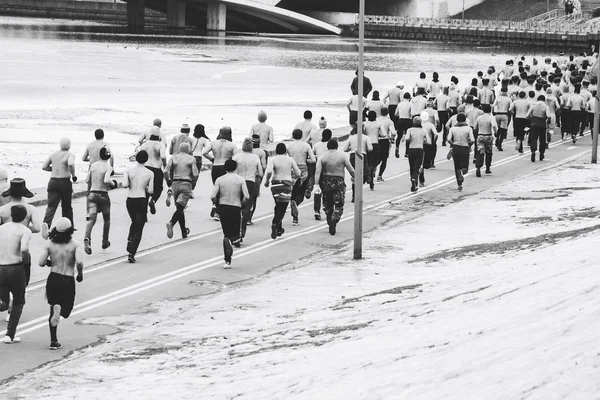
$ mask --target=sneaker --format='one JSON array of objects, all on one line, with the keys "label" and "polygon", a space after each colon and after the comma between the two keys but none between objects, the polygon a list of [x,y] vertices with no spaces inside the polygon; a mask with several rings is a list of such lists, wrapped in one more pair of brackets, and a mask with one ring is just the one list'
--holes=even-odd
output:
[{"label": "sneaker", "polygon": [[129,254],[128,257],[128,262],[130,263],[134,263],[136,262],[135,258],[133,254]]},{"label": "sneaker", "polygon": [[535,162],[536,160],[535,154],[533,151],[531,154],[531,162]]},{"label": "sneaker", "polygon": [[151,214],[156,214],[156,211],[155,202],[152,198],[149,203],[149,209]]},{"label": "sneaker", "polygon": [[492,173],[490,168],[488,168],[485,170],[485,174],[491,174]]},{"label": "sneaker", "polygon": [[248,226],[252,226],[254,224],[252,220],[248,220],[250,221],[247,221],[246,225]]},{"label": "sneaker", "polygon": [[297,226],[299,225],[299,221],[297,217],[295,218],[293,218],[293,222],[292,224],[293,226]]},{"label": "sneaker", "polygon": [[374,190],[374,183],[372,178],[369,184],[370,190]]},{"label": "sneaker", "polygon": [[213,220],[218,221],[216,222],[220,221],[220,217],[219,214],[215,212],[213,216]]},{"label": "sneaker", "polygon": [[582,137],[585,135],[582,133],[580,133],[579,136]]},{"label": "sneaker", "polygon": [[333,223],[333,222],[329,224],[329,231],[330,235],[335,235],[336,233],[336,223]]},{"label": "sneaker", "polygon": [[458,185],[461,186],[464,181],[464,176],[462,170],[459,170]]},{"label": "sneaker", "polygon": [[314,215],[315,220],[317,220],[317,221],[322,219],[321,214],[317,212],[315,212]]},{"label": "sneaker", "polygon": [[404,154],[404,157],[407,158],[408,158],[408,154]]},{"label": "sneaker", "polygon": [[457,189],[459,190],[457,191],[462,191],[463,188],[462,185],[458,185]]},{"label": "sneaker", "polygon": [[9,336],[5,336],[3,340],[4,343],[7,344],[12,344],[21,342],[21,338],[16,336],[12,338]]},{"label": "sneaker", "polygon": [[102,249],[105,250],[110,247],[111,244],[110,241],[106,241],[102,243]]},{"label": "sneaker", "polygon": [[539,159],[541,161],[543,161],[545,157],[545,155],[544,154],[540,154]]},{"label": "sneaker", "polygon": [[58,304],[56,304],[52,306],[53,308],[53,312],[52,316],[50,320],[50,325],[53,327],[59,326],[58,325],[60,321],[61,306]]},{"label": "sneaker", "polygon": [[577,142],[577,138],[574,134],[572,137],[572,143],[575,144]]},{"label": "sneaker", "polygon": [[425,187],[425,186],[424,182],[420,182],[419,185],[419,187]]},{"label": "sneaker", "polygon": [[411,180],[411,192],[415,192],[417,189],[417,187],[416,180],[412,179]]},{"label": "sneaker", "polygon": [[305,197],[306,199],[310,199],[312,194],[312,191],[307,189],[305,193]]},{"label": "sneaker", "polygon": [[87,255],[91,255],[92,254],[92,250],[90,244],[90,238],[84,238],[84,250]]},{"label": "sneaker", "polygon": [[272,239],[276,239],[278,235],[277,226],[276,224],[272,224],[271,227],[271,237]]},{"label": "sneaker", "polygon": [[171,203],[171,198],[173,195],[173,193],[171,189],[170,188],[167,192],[166,202],[165,200],[165,202],[167,207],[170,207]]},{"label": "sneaker", "polygon": [[0,301],[0,312],[4,312],[4,311],[8,310],[9,306],[9,304],[2,301]]},{"label": "sneaker", "polygon": [[384,182],[385,180],[382,176],[378,176],[377,181],[380,182]]},{"label": "sneaker", "polygon": [[231,266],[231,262],[225,262],[224,266],[222,267],[225,269],[229,269],[233,268]]},{"label": "sneaker", "polygon": [[189,228],[185,228],[185,229],[182,233],[182,238],[185,239],[187,238],[190,232]]},{"label": "sneaker", "polygon": [[481,173],[480,168],[477,168],[476,171],[476,177],[481,177]]},{"label": "sneaker", "polygon": [[49,228],[47,224],[45,223],[43,223],[42,226],[41,234],[44,240],[47,240],[48,238],[48,234]]},{"label": "sneaker", "polygon": [[285,229],[283,228],[282,228],[277,231],[277,235],[278,237],[283,235],[285,233]]},{"label": "sneaker", "polygon": [[166,234],[169,239],[172,239],[173,237],[173,225],[169,222],[167,222],[166,226],[167,230]]},{"label": "sneaker", "polygon": [[49,348],[51,350],[58,350],[62,348],[62,346],[59,342],[55,341],[56,342],[51,342]]},{"label": "sneaker", "polygon": [[290,201],[291,213],[292,215],[295,220],[297,220],[298,216],[298,208],[296,202],[293,200]]}]

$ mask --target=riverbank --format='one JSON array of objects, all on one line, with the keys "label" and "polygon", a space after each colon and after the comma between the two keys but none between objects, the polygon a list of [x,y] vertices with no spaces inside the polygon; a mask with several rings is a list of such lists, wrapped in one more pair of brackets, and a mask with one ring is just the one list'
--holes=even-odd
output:
[{"label": "riverbank", "polygon": [[[85,324],[116,326],[120,331],[92,347],[74,351],[60,361],[50,363],[4,384],[0,392],[6,398],[32,399],[75,398],[98,399],[106,397],[195,399],[201,390],[203,398],[282,399],[344,398],[348,399],[593,398],[600,390],[596,357],[590,350],[596,342],[595,315],[600,283],[595,246],[600,233],[597,207],[590,206],[600,194],[598,167],[587,163],[584,159],[502,185],[441,208],[426,197],[412,204],[402,203],[385,212],[403,214],[403,206],[430,210],[401,223],[401,216],[365,236],[365,260],[351,261],[351,244],[336,247],[241,283],[226,286],[214,281],[190,283],[219,288],[220,294],[154,304],[141,313],[88,318]],[[478,225],[463,223],[467,217]]]}]

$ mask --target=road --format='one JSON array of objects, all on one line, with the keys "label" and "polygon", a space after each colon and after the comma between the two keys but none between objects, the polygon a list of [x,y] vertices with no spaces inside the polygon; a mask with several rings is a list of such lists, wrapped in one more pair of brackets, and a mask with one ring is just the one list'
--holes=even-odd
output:
[{"label": "road", "polygon": [[[27,301],[18,331],[23,343],[1,346],[0,354],[0,382],[51,361],[58,360],[74,350],[92,344],[117,331],[117,327],[86,324],[85,320],[96,316],[124,314],[138,312],[153,303],[175,298],[206,295],[239,282],[250,280],[286,264],[319,252],[331,252],[353,238],[353,206],[347,197],[345,212],[335,236],[329,235],[325,221],[314,221],[311,201],[305,201],[300,208],[300,226],[292,227],[289,212],[284,221],[285,234],[274,241],[269,237],[273,203],[269,191],[263,187],[255,217],[255,224],[248,228],[247,236],[241,248],[234,251],[233,268],[227,271],[222,268],[222,235],[219,224],[208,218],[210,174],[202,173],[187,219],[193,234],[186,240],[167,240],[164,225],[173,210],[160,206],[156,215],[150,215],[136,264],[128,264],[125,257],[125,240],[129,223],[125,210],[125,190],[112,191],[113,217],[111,239],[113,245],[106,251],[99,251],[100,219],[94,231],[95,254],[86,258],[85,281],[77,286],[76,306],[70,318],[60,322],[58,334],[64,349],[57,351],[48,351],[49,337],[47,321],[49,308],[44,298],[44,281],[50,269],[32,266],[32,278],[27,294]],[[531,163],[529,153],[519,154],[514,149],[514,141],[505,142],[505,152],[495,152],[491,174],[475,179],[473,167],[467,176],[462,193],[457,191],[451,161],[446,160],[447,147],[439,147],[435,170],[426,170],[426,187],[413,194],[409,192],[408,163],[406,159],[390,158],[385,182],[377,184],[373,192],[366,187],[364,199],[364,231],[373,231],[384,223],[408,221],[421,213],[435,211],[436,207],[447,205],[472,195],[590,151],[591,139],[587,135],[574,145],[569,141],[552,143],[543,162]],[[75,236],[81,239],[85,222],[84,200],[74,201],[75,224],[79,229]],[[38,234],[32,241],[32,256],[36,262],[42,242]],[[5,326],[1,325],[0,335],[5,336]],[[364,254],[367,258],[370,250],[366,247]],[[176,227],[175,238],[180,237]]]}]

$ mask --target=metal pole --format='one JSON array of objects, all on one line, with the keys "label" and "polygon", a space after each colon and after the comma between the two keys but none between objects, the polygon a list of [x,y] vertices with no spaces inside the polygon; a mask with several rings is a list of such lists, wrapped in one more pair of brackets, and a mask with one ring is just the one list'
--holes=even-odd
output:
[{"label": "metal pole", "polygon": [[551,11],[550,10],[550,0],[547,0],[547,12]]},{"label": "metal pole", "polygon": [[354,259],[362,259],[362,242],[363,220],[363,167],[362,141],[363,121],[362,117],[363,113],[364,63],[364,24],[365,0],[359,0],[359,43],[358,66],[358,102],[357,147],[355,155],[355,193],[354,216]]},{"label": "metal pole", "polygon": [[[600,93],[597,93],[595,101],[594,127],[592,131],[592,156],[591,163],[597,163],[598,147],[598,139],[600,120],[600,102],[599,97]],[[596,70],[595,74],[600,80],[600,60],[596,60],[598,67],[597,72]]]},{"label": "metal pole", "polygon": [[465,0],[463,0],[462,5],[462,20],[466,19],[465,18]]}]

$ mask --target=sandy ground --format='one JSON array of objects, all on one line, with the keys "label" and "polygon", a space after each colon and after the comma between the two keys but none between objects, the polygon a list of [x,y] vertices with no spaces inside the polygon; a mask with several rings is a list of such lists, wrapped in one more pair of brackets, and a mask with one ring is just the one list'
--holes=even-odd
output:
[{"label": "sandy ground", "polygon": [[[393,219],[384,227],[366,235],[364,260],[352,261],[350,244],[275,269],[263,277],[229,287],[216,282],[189,282],[194,285],[211,285],[222,289],[221,293],[207,297],[164,302],[151,306],[141,314],[89,319],[86,323],[116,325],[123,331],[95,346],[76,351],[60,362],[50,364],[2,385],[0,397],[11,399],[98,399],[102,398],[269,399],[595,399],[600,391],[597,340],[600,277],[597,273],[598,209],[593,205],[600,194],[597,166],[577,162],[509,183],[446,207],[423,197],[421,217],[401,224]],[[401,216],[406,205],[384,212]]]}]

